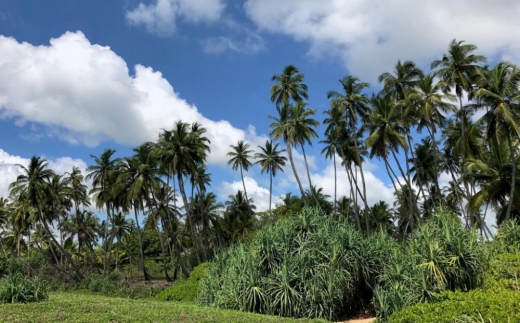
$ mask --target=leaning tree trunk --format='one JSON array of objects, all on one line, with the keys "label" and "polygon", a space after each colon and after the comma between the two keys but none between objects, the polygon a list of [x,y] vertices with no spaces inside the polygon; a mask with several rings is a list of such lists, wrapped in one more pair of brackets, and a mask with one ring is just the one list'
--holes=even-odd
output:
[{"label": "leaning tree trunk", "polygon": [[136,230],[137,228],[139,246],[141,259],[142,268],[145,281],[149,281],[150,277],[146,269],[145,264],[145,260],[143,248],[142,237],[137,212],[137,207],[134,203],[134,212],[136,223]]},{"label": "leaning tree trunk", "polygon": [[[354,187],[350,170],[346,163],[345,163],[344,167],[345,167],[347,174],[348,179],[350,186],[350,191],[352,202],[356,201],[355,200],[355,194]],[[357,205],[354,205],[354,213],[356,222],[359,232],[363,231],[362,230],[359,215],[359,209]],[[349,209],[348,213],[350,213],[350,202],[348,208]]]},{"label": "leaning tree trunk", "polygon": [[285,141],[287,148],[288,155],[293,172],[299,188],[301,193],[301,197],[303,200],[305,205],[307,205],[307,203],[304,190],[303,189],[302,185],[296,170],[292,154],[292,151],[290,143],[287,141]]},{"label": "leaning tree trunk", "polygon": [[248,205],[249,205],[249,201],[246,188],[245,184],[245,180],[244,179],[242,166],[240,166],[240,170],[241,178],[244,190],[245,197]]},{"label": "leaning tree trunk", "polygon": [[[392,154],[400,172],[408,187],[409,192],[408,193],[408,197],[407,197],[411,210],[410,209],[412,221],[410,221],[411,232],[413,232],[415,228],[415,217],[416,207],[415,203],[413,199],[412,187],[408,176],[405,175],[403,170],[395,153],[393,150],[391,150]],[[407,157],[407,151],[405,148],[405,154]],[[407,169],[408,167],[408,163],[406,163],[407,165]],[[405,193],[404,190],[403,193]]]},{"label": "leaning tree trunk", "polygon": [[[307,175],[309,183],[309,192],[312,193],[312,183],[309,169],[305,151],[304,146],[305,145],[301,144],[302,151],[306,168]],[[321,206],[316,196],[315,195],[313,196],[316,203],[317,207],[321,209]]]},{"label": "leaning tree trunk", "polygon": [[509,145],[511,161],[513,169],[512,170],[512,175],[511,184],[510,197],[505,218],[506,221],[510,219],[510,215],[512,207],[514,197],[516,181],[516,161],[515,150],[513,146],[510,133],[507,134],[508,145]]}]

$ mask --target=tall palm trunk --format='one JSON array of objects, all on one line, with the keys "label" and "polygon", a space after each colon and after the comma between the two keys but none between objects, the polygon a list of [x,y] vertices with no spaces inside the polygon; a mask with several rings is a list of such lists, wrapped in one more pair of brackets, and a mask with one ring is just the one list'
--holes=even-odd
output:
[{"label": "tall palm trunk", "polygon": [[307,203],[304,190],[303,189],[301,182],[296,170],[294,162],[292,153],[292,149],[290,144],[286,139],[285,143],[286,143],[288,155],[293,172],[299,188],[301,193],[301,197],[303,200],[305,205],[307,205]]},{"label": "tall palm trunk", "polygon": [[510,219],[510,215],[514,198],[515,189],[516,181],[516,162],[515,149],[513,146],[510,132],[508,132],[507,137],[509,147],[510,151],[510,156],[513,169],[512,170],[511,188],[510,192],[510,196],[509,200],[506,214],[505,219],[506,221]]},{"label": "tall palm trunk", "polygon": [[[309,183],[309,192],[312,193],[312,183],[309,168],[305,151],[304,146],[305,145],[301,144],[302,151],[304,159],[306,170],[307,175]],[[316,206],[321,209],[321,207],[316,195],[313,194],[314,199],[316,203]]]},{"label": "tall palm trunk", "polygon": [[[346,170],[348,179],[350,186],[350,192],[352,201],[355,201],[355,194],[350,167],[349,168],[345,162],[344,166]],[[359,215],[359,209],[356,204],[355,206],[354,204],[354,213],[357,226],[359,231],[361,232],[362,230]]]},{"label": "tall palm trunk", "polygon": [[248,205],[249,205],[249,201],[246,188],[245,183],[244,177],[243,174],[243,169],[241,165],[240,166],[240,170],[241,178],[244,190],[245,197]]},{"label": "tall palm trunk", "polygon": [[178,172],[177,176],[178,176],[179,187],[183,200],[186,210],[187,224],[190,228],[190,233],[191,233],[196,252],[198,263],[202,263],[201,259],[200,254],[204,254],[200,250],[201,243],[198,236],[195,232],[194,224],[193,223],[191,206],[188,202],[184,186],[184,181],[181,172]]},{"label": "tall palm trunk", "polygon": [[336,159],[336,155],[334,152],[333,156],[334,172],[334,196],[333,209],[333,213],[335,214],[337,210],[337,171]]},{"label": "tall palm trunk", "polygon": [[269,213],[272,218],[271,204],[272,206],[272,187],[273,177],[272,170],[269,171],[270,179],[270,186],[269,190],[270,194],[269,199]]},{"label": "tall palm trunk", "polygon": [[[410,223],[412,233],[413,232],[415,228],[415,223],[416,209],[417,207],[413,198],[412,186],[410,180],[409,176],[405,175],[405,174],[394,151],[392,150],[391,149],[392,154],[400,172],[403,177],[403,178],[408,186],[408,196],[407,198],[410,206],[412,214],[409,216],[413,219]],[[405,158],[408,159],[408,156],[407,149],[403,149],[405,150]],[[408,171],[408,175],[409,173],[409,166],[407,162],[406,164]]]},{"label": "tall palm trunk", "polygon": [[138,203],[134,203],[134,214],[136,222],[136,227],[138,235],[138,238],[140,253],[142,268],[145,281],[149,281],[150,277],[146,269],[145,264],[145,259],[144,255],[142,239],[141,230],[139,222],[137,210],[138,208],[136,204]]}]

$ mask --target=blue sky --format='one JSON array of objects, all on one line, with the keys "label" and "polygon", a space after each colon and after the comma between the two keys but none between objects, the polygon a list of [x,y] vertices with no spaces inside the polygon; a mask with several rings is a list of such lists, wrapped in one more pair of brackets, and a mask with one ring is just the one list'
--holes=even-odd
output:
[{"label": "blue sky", "polygon": [[[213,190],[222,198],[241,188],[238,174],[225,165],[225,153],[230,145],[243,138],[255,146],[265,141],[270,121],[266,116],[276,112],[269,99],[270,78],[288,64],[294,64],[305,74],[310,96],[309,105],[317,110],[317,119],[321,121],[328,106],[326,91],[337,88],[338,79],[352,73],[373,84],[371,91],[378,89],[375,79],[381,72],[391,70],[397,59],[412,59],[425,69],[431,60],[440,56],[452,38],[464,39],[477,44],[483,54],[518,61],[520,31],[515,27],[520,8],[514,0],[501,0],[492,5],[486,0],[452,2],[447,0],[418,2],[410,0],[382,2],[375,0],[283,0],[249,0],[245,1],[213,0],[74,1],[62,0],[45,1],[3,0],[0,6],[0,183],[0,195],[6,195],[8,183],[17,176],[16,163],[23,163],[33,155],[46,156],[57,171],[68,171],[74,164],[83,168],[90,163],[90,154],[98,155],[107,147],[116,149],[121,156],[130,154],[132,147],[145,140],[154,139],[160,128],[167,127],[179,120],[202,122],[210,131],[213,152],[209,159]],[[391,203],[392,195],[384,170],[376,159],[365,165],[371,203],[382,199]],[[318,154],[321,148],[316,140],[310,155],[314,183],[332,195],[333,178],[331,165]],[[260,175],[258,167],[248,174],[247,188],[261,210],[267,207],[268,177]],[[296,189],[290,167],[275,182],[275,196]],[[349,190],[343,175],[339,195],[347,195]],[[323,133],[323,126],[316,131]]]}]

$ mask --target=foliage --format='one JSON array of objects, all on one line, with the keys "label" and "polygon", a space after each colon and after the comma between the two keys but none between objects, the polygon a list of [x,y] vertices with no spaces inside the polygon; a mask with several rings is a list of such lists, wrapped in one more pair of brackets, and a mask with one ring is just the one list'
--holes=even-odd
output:
[{"label": "foliage", "polygon": [[375,291],[376,306],[378,317],[384,319],[392,313],[419,302],[431,301],[440,293],[448,290],[452,291],[459,290],[467,291],[482,286],[484,279],[484,273],[488,266],[488,256],[485,248],[476,232],[465,230],[458,219],[449,213],[440,211],[414,232],[409,242],[405,243],[400,249],[394,250],[384,268],[380,277],[380,284]]},{"label": "foliage", "polygon": [[485,275],[484,290],[498,290],[502,288],[520,291],[520,287],[519,283],[520,279],[520,253],[507,253],[505,254],[499,254],[493,257],[490,263],[490,265]]},{"label": "foliage", "polygon": [[193,269],[188,279],[184,281],[180,281],[176,283],[172,286],[163,290],[158,295],[157,293],[156,299],[164,301],[189,302],[193,303],[197,300],[197,296],[200,282],[206,275],[206,271],[207,263],[203,263]]},{"label": "foliage", "polygon": [[53,293],[47,302],[38,304],[12,305],[0,305],[0,323],[31,323],[62,322],[79,323],[102,322],[119,322],[132,323],[151,322],[164,323],[168,322],[201,323],[218,323],[222,322],[235,323],[249,322],[254,323],[276,323],[326,323],[322,321],[284,319],[277,317],[266,316],[207,308],[202,308],[191,304],[181,303],[174,304],[152,300],[137,300],[109,297],[98,295],[90,295],[71,293]]},{"label": "foliage", "polygon": [[520,252],[520,223],[516,220],[510,220],[500,226],[500,230],[494,240],[493,246],[497,252]]},{"label": "foliage", "polygon": [[457,319],[463,316],[476,317],[480,314],[485,322],[489,322],[490,318],[494,322],[516,322],[520,321],[520,311],[519,292],[502,289],[495,291],[490,291],[476,290],[466,293],[462,292],[448,293],[445,297],[438,301],[433,303],[422,303],[409,307],[390,316],[387,323],[413,323],[417,322],[426,323],[452,323]]},{"label": "foliage", "polygon": [[376,282],[376,274],[382,269],[385,256],[397,243],[384,233],[365,236],[350,225],[323,214],[317,209],[307,208],[295,216],[279,220],[275,225],[265,227],[258,231],[250,243],[237,245],[217,256],[214,262],[209,265],[206,278],[202,280],[200,289],[199,302],[203,305],[282,316],[335,319],[342,316],[354,314],[369,303],[372,297],[371,285]]},{"label": "foliage", "polygon": [[30,278],[26,278],[18,274],[9,274],[0,281],[0,303],[26,303],[42,301],[48,298],[46,282],[39,277]]}]

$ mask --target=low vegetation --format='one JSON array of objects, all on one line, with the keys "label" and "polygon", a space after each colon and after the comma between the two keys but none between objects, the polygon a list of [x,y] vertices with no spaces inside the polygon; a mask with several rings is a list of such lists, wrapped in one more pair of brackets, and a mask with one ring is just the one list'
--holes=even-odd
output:
[{"label": "low vegetation", "polygon": [[[59,292],[61,293],[51,293],[48,301],[41,303],[0,305],[0,323],[43,323],[66,322],[82,323],[101,322],[114,322],[137,323],[149,322],[160,323],[178,322],[189,323],[241,323],[245,322],[258,323],[310,323],[310,320],[284,319],[277,317],[257,315],[253,314],[199,307],[193,304],[179,303],[174,304],[152,300],[135,300],[94,295]],[[327,323],[324,321],[311,321],[315,323]]]},{"label": "low vegetation", "polygon": [[206,270],[207,264],[201,264],[194,269],[187,280],[182,280],[176,283],[172,286],[163,290],[158,294],[157,293],[156,299],[164,301],[188,302],[192,303],[196,303],[197,299],[200,282],[206,275]]}]

